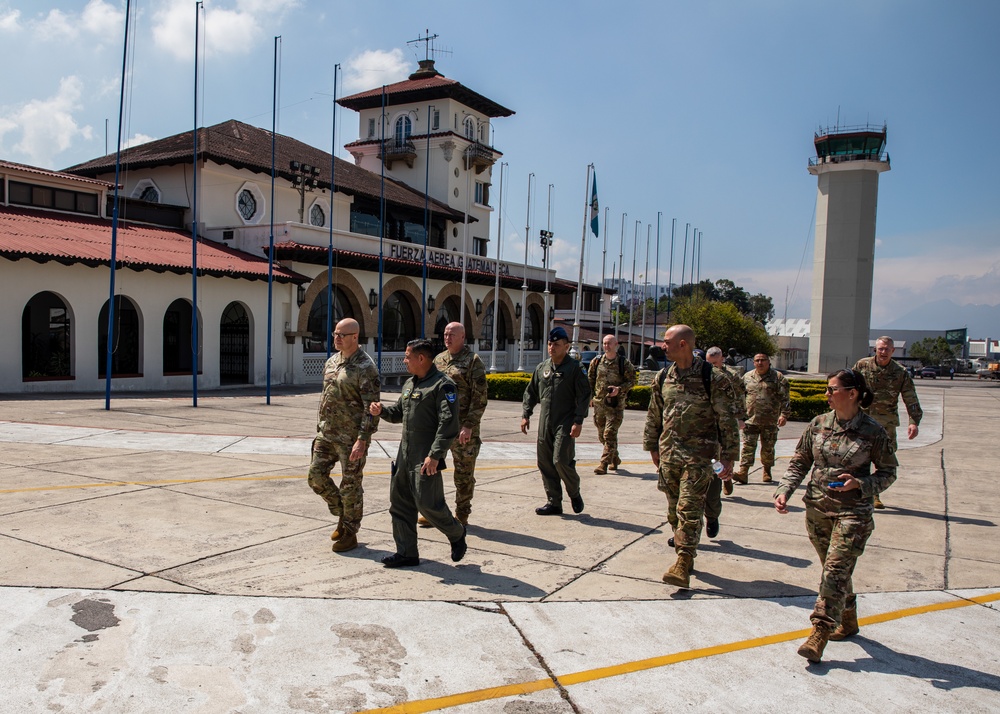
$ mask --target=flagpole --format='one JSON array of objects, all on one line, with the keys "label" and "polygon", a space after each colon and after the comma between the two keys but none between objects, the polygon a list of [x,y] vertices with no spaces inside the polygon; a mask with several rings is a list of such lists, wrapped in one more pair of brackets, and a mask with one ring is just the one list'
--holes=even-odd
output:
[{"label": "flagpole", "polygon": [[274,41],[272,114],[271,171],[271,194],[269,210],[270,225],[268,259],[268,295],[266,365],[266,404],[270,406],[271,400],[272,327],[273,321],[273,279],[274,257],[274,233],[276,162],[276,129],[277,115],[278,61],[279,47],[281,36],[275,36]]},{"label": "flagpole", "polygon": [[[495,373],[498,371],[496,366],[497,328],[500,280],[500,270],[502,235],[502,223],[503,213],[502,209],[503,199],[503,190],[504,168],[507,162],[500,162],[500,173],[498,207],[497,252],[494,297],[494,315],[491,340],[491,360],[490,373]],[[526,314],[526,305],[524,311],[522,314]]]},{"label": "flagpole", "polygon": [[660,237],[662,212],[657,212],[656,254],[655,281],[654,292],[653,331],[653,342],[656,342],[658,327],[658,313],[659,291],[659,285],[658,281],[659,277],[660,259]]},{"label": "flagpole", "polygon": [[[524,364],[524,348],[527,294],[528,287],[527,280],[528,248],[528,237],[530,233],[531,201],[532,180],[535,173],[529,173],[528,182],[527,214],[526,219],[525,242],[525,253],[523,269],[522,298],[522,305],[526,308],[522,315],[520,326],[520,338],[518,372],[525,371]],[[541,337],[545,339],[545,334]]]},{"label": "flagpole", "polygon": [[429,203],[429,177],[430,155],[431,113],[433,105],[427,104],[426,127],[425,188],[425,204],[424,208],[425,220],[425,225],[422,276],[422,291],[423,299],[421,313],[421,338],[426,339],[427,291],[428,263],[427,256],[429,241],[430,220]]},{"label": "flagpole", "polygon": [[[688,238],[690,227],[690,223],[686,223],[684,245],[680,283],[683,288],[685,278]],[[692,287],[692,295],[693,293],[693,285]]]},{"label": "flagpole", "polygon": [[549,315],[549,308],[551,297],[549,285],[548,266],[549,262],[549,250],[553,244],[552,237],[551,215],[552,209],[552,192],[555,184],[548,184],[548,191],[547,218],[546,229],[540,241],[543,252],[543,259],[542,264],[544,276],[543,325],[544,325],[543,334],[547,337],[549,330],[551,329]]},{"label": "flagpole", "polygon": [[607,233],[609,208],[605,206],[605,215],[603,235],[602,267],[600,288],[599,311],[599,322],[598,339],[600,344],[603,345],[603,322],[605,302],[605,288],[607,241]]},{"label": "flagpole", "polygon": [[647,238],[645,254],[645,269],[642,291],[642,300],[641,304],[642,316],[642,321],[640,351],[639,365],[641,366],[644,362],[646,335],[646,287],[649,283],[648,277],[649,257],[649,250],[652,224],[647,224]]},{"label": "flagpole", "polygon": [[667,292],[668,296],[667,309],[667,320],[670,321],[671,317],[672,295],[672,270],[674,255],[675,232],[677,219],[673,217],[672,221],[670,251],[669,258],[668,279]]},{"label": "flagpole", "polygon": [[385,114],[386,104],[386,86],[383,84],[381,99],[380,132],[380,151],[381,155],[380,170],[380,215],[378,296],[378,318],[377,339],[378,345],[377,358],[377,365],[380,375],[382,370],[383,336],[383,296],[384,258],[385,210],[385,130],[386,118]]},{"label": "flagpole", "polygon": [[192,209],[192,324],[191,328],[192,350],[192,407],[198,407],[198,318],[197,281],[197,240],[198,206],[198,74],[200,23],[200,11],[203,6],[203,2],[195,2],[195,9],[196,18],[195,29],[194,75],[193,148]]},{"label": "flagpole", "polygon": [[336,129],[337,81],[340,63],[334,64],[333,111],[332,119],[330,197],[328,261],[327,300],[327,313],[325,341],[327,345],[326,355],[328,360],[332,354],[333,315],[334,311],[333,300],[333,285],[332,272],[333,268],[334,204],[335,179]]},{"label": "flagpole", "polygon": [[111,248],[110,261],[109,304],[105,362],[105,410],[110,410],[112,370],[112,360],[114,341],[115,289],[117,242],[117,235],[119,216],[119,190],[121,170],[121,151],[127,65],[131,0],[127,0],[126,7],[120,94],[118,136],[116,149],[115,178],[113,197]]},{"label": "flagpole", "polygon": [[623,293],[623,251],[625,235],[625,225],[627,213],[623,212],[622,217],[620,251],[618,265],[618,288],[617,292],[619,300],[618,307],[618,315],[615,319],[615,335],[616,341],[618,340],[620,315]]},{"label": "flagpole", "polygon": [[641,221],[636,219],[634,233],[632,270],[629,294],[629,324],[628,347],[628,358],[631,362],[632,357],[631,348],[632,342],[634,321],[633,310],[633,304],[635,293],[635,273],[637,253],[637,241],[638,231]]},{"label": "flagpole", "polygon": [[[582,300],[582,286],[585,258],[585,253],[588,213],[593,210],[591,201],[588,195],[591,185],[591,174],[594,164],[587,165],[587,178],[585,186],[585,207],[581,243],[580,264],[578,278],[571,350],[579,352],[578,347],[580,324],[580,315]],[[596,175],[592,194],[596,197]]]}]

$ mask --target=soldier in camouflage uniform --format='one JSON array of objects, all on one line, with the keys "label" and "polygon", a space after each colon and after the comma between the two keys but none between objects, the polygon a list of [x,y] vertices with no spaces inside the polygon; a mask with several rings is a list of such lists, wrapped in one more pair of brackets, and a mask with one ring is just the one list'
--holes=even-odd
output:
[{"label": "soldier in camouflage uniform", "polygon": [[809,481],[804,497],[807,532],[824,568],[812,619],[813,631],[797,653],[813,662],[820,662],[827,640],[843,640],[859,632],[852,576],[856,563],[874,529],[873,499],[895,481],[897,463],[884,429],[860,409],[871,404],[873,395],[860,371],[840,370],[828,376],[827,398],[833,410],[813,419],[801,437],[789,465],[774,494],[774,506],[779,513],[788,514],[787,499],[808,475]]},{"label": "soldier in camouflage uniform", "polygon": [[448,449],[460,430],[457,388],[453,382],[434,366],[435,353],[431,341],[417,338],[408,343],[404,363],[411,376],[404,385],[402,392],[395,404],[372,403],[369,408],[370,414],[382,417],[392,423],[402,423],[401,439],[390,481],[390,512],[396,552],[381,559],[385,568],[409,567],[419,565],[417,522],[418,514],[423,516],[446,536],[451,544],[451,557],[454,562],[461,561],[467,550],[465,526],[454,517],[445,500],[441,468]]},{"label": "soldier in camouflage uniform", "polygon": [[[480,424],[487,405],[488,395],[485,367],[480,357],[465,344],[465,328],[460,322],[454,322],[447,325],[444,331],[444,339],[446,350],[437,355],[434,361],[435,367],[454,382],[458,391],[459,415],[461,426],[458,436],[451,445],[456,491],[455,517],[463,524],[467,526],[476,482],[474,474],[476,462],[481,447]],[[429,528],[431,523],[421,516],[418,520],[418,525]]]},{"label": "soldier in camouflage uniform", "polygon": [[700,538],[706,495],[715,476],[710,461],[718,456],[723,468],[720,476],[724,481],[730,477],[733,463],[739,452],[739,436],[733,403],[735,394],[728,378],[692,353],[696,337],[688,325],[674,325],[665,332],[663,345],[667,356],[674,364],[659,372],[653,383],[642,443],[659,471],[658,489],[666,493],[668,504],[668,520],[673,530],[677,561],[663,576],[663,581],[681,588],[689,588],[691,571]]},{"label": "soldier in camouflage uniform", "polygon": [[[336,324],[334,335],[335,354],[325,363],[317,433],[312,445],[312,457],[308,477],[309,486],[326,501],[330,512],[338,518],[338,527],[332,534],[334,553],[347,551],[357,547],[357,535],[363,515],[363,473],[368,447],[379,421],[368,414],[369,405],[380,399],[380,379],[376,366],[368,355],[359,349],[359,323],[347,317]],[[340,489],[329,476],[338,460],[343,468]]]},{"label": "soldier in camouflage uniform", "polygon": [[771,468],[775,462],[775,449],[779,428],[786,424],[791,412],[789,383],[783,375],[770,367],[769,355],[761,353],[754,356],[754,370],[745,374],[743,378],[746,394],[746,420],[743,432],[743,446],[739,470],[733,477],[737,483],[748,484],[748,473],[754,462],[758,439],[761,443],[761,461],[763,468],[763,482],[772,482]]},{"label": "soldier in camouflage uniform", "polygon": [[[733,402],[734,415],[737,420],[738,427],[742,430],[746,418],[745,407],[745,390],[743,382],[736,367],[728,367],[725,363],[721,348],[714,346],[708,349],[706,353],[706,360],[727,377],[735,395]],[[732,479],[724,481],[717,477],[713,480],[706,497],[705,517],[706,521],[706,535],[710,538],[714,538],[718,535],[720,527],[719,519],[722,511],[722,495],[723,489],[728,496],[733,492]]]},{"label": "soldier in camouflage uniform", "polygon": [[[911,376],[906,369],[892,359],[895,347],[892,338],[882,335],[876,341],[876,353],[874,357],[861,358],[853,368],[862,373],[875,396],[872,405],[864,410],[877,421],[886,431],[891,448],[895,452],[897,448],[896,429],[899,425],[898,408],[899,397],[902,396],[909,420],[907,436],[911,441],[918,435],[922,412]],[[873,506],[879,510],[885,507],[877,495]]]},{"label": "soldier in camouflage uniform", "polygon": [[594,421],[600,441],[604,447],[599,466],[595,468],[595,474],[606,474],[608,470],[616,470],[621,462],[618,451],[618,432],[623,420],[623,415],[629,390],[636,384],[636,370],[632,364],[617,352],[618,342],[614,335],[606,335],[603,339],[604,354],[592,360],[588,369],[588,376],[592,397],[590,405],[594,410]]}]

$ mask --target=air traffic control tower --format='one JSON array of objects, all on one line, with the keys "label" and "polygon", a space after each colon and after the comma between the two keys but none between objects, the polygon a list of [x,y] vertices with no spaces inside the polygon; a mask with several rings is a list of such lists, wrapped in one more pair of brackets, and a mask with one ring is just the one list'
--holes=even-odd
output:
[{"label": "air traffic control tower", "polygon": [[808,363],[809,372],[826,374],[837,369],[852,367],[859,358],[868,356],[879,174],[890,169],[889,155],[885,152],[886,129],[885,124],[880,128],[869,126],[823,129],[814,136],[816,156],[809,161],[808,172],[818,177],[811,318]]}]

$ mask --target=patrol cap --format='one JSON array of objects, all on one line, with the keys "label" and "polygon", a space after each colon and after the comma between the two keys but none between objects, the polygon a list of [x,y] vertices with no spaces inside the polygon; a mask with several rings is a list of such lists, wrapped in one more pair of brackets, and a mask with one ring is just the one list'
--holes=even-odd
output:
[{"label": "patrol cap", "polygon": [[700,349],[695,349],[694,351],[693,349],[693,354],[701,359],[705,359],[706,356],[704,351]]},{"label": "patrol cap", "polygon": [[566,331],[563,327],[559,326],[552,329],[549,333],[548,338],[548,342],[554,342],[560,340],[564,340],[568,341],[569,339],[568,335]]}]

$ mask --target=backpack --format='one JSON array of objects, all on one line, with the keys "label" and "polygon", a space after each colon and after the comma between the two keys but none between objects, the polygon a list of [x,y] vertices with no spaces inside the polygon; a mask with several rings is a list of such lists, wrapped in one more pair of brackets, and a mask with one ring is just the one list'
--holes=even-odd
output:
[{"label": "backpack", "polygon": [[[711,401],[711,383],[712,365],[706,361],[703,361],[701,372],[702,382],[706,392],[709,401]],[[663,368],[657,376],[657,385],[661,392],[665,380],[668,368]]]}]

